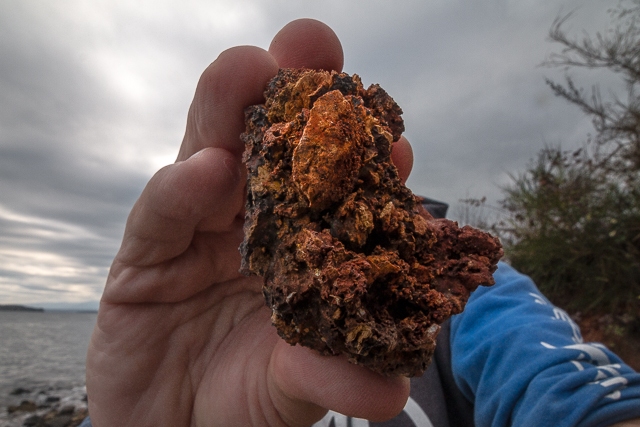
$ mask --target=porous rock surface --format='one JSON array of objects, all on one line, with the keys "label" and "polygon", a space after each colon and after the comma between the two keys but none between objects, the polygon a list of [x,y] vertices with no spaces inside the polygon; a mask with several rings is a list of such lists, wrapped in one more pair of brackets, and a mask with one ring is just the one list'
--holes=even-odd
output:
[{"label": "porous rock surface", "polygon": [[423,209],[418,198],[402,184],[390,156],[393,143],[399,139],[404,129],[400,108],[378,84],[365,89],[357,75],[300,69],[282,69],[265,90],[266,104],[249,107],[245,112],[246,131],[242,136],[245,146],[244,160],[249,175],[245,222],[245,238],[240,248],[243,259],[241,272],[263,276],[266,303],[272,309],[272,320],[282,338],[291,344],[300,344],[327,355],[346,354],[350,361],[387,375],[419,376],[429,366],[441,322],[462,311],[471,292],[481,285],[490,286],[502,249],[498,239],[468,226],[460,228],[448,219],[435,219]]}]

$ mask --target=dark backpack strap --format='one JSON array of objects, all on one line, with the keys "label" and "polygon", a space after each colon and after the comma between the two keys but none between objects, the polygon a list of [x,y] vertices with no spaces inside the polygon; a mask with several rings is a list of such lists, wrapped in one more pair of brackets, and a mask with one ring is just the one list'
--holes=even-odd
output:
[{"label": "dark backpack strap", "polygon": [[446,320],[441,326],[441,330],[437,339],[437,344],[434,356],[434,360],[437,367],[442,388],[447,404],[447,410],[450,427],[471,427],[475,426],[474,419],[474,409],[473,405],[462,393],[455,382],[453,374],[452,365],[450,339],[450,320]]},{"label": "dark backpack strap", "polygon": [[449,205],[443,202],[421,196],[418,196],[423,207],[435,218],[445,218]]}]

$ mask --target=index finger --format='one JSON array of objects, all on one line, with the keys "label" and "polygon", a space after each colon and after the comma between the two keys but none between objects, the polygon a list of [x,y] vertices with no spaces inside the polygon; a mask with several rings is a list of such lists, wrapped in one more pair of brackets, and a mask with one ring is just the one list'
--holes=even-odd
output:
[{"label": "index finger", "polygon": [[343,59],[342,47],[335,33],[327,26],[319,21],[308,19],[300,19],[286,25],[274,38],[268,52],[260,48],[248,46],[235,47],[223,52],[201,75],[189,113],[185,135],[177,160],[184,160],[205,147],[223,148],[239,156],[244,151],[239,136],[244,130],[244,109],[251,105],[264,102],[263,93],[268,81],[275,76],[279,68],[290,67],[301,67],[341,71]]},{"label": "index finger", "polygon": [[188,116],[185,134],[177,160],[185,160],[197,152],[208,147],[223,148],[239,157],[244,148],[238,136],[244,129],[244,110],[248,105],[262,103],[265,84],[278,72],[278,65],[273,57],[262,49],[250,46],[241,46],[226,50],[204,71],[198,83]]}]

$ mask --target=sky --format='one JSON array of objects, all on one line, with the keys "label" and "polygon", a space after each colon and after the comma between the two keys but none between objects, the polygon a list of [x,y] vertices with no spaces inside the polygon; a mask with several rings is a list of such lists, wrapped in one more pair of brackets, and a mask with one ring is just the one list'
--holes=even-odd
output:
[{"label": "sky", "polygon": [[577,146],[591,130],[590,120],[574,107],[553,95],[544,78],[562,81],[565,71],[541,66],[542,61],[561,48],[547,39],[554,18],[573,13],[565,29],[576,37],[605,30],[610,20],[606,12],[618,0],[400,0],[396,1],[368,0],[170,0],[58,0],[52,3],[33,0],[3,0],[0,9],[0,304],[76,303],[99,300],[110,264],[118,249],[128,213],[150,177],[162,166],[174,161],[184,131],[187,112],[200,74],[223,50],[236,45],[255,45],[267,49],[274,34],[290,20],[309,16],[329,24],[341,40],[345,54],[344,71],[360,75],[365,85],[379,83],[404,110],[405,134],[414,147],[415,164],[407,185],[416,193],[451,203],[450,216],[466,222],[462,199],[487,197],[487,203],[496,207],[513,175],[523,172],[536,153],[546,145]]}]

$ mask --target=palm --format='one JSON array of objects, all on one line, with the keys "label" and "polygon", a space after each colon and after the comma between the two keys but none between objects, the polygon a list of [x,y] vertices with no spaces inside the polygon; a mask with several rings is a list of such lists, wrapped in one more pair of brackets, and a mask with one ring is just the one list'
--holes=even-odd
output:
[{"label": "palm", "polygon": [[[242,402],[242,396],[250,395],[242,381],[244,373],[265,370],[271,352],[277,340],[270,325],[269,312],[262,297],[259,278],[245,278],[238,273],[239,265],[238,247],[242,237],[242,222],[235,216],[214,226],[206,226],[206,218],[198,222],[195,233],[181,233],[162,243],[154,239],[142,241],[134,236],[144,226],[136,223],[138,209],[142,210],[157,197],[154,185],[165,178],[162,170],[152,180],[138,202],[130,218],[123,246],[114,263],[104,296],[99,318],[100,334],[95,334],[92,347],[117,362],[119,374],[109,377],[112,388],[127,389],[134,399],[126,393],[113,396],[113,404],[127,414],[127,422],[156,425],[190,425],[192,420],[216,419],[211,415],[231,406],[227,400]],[[173,208],[168,200],[156,214],[165,221],[190,221]],[[172,408],[170,423],[165,411],[148,411],[147,401],[160,408]],[[261,355],[239,362],[236,356],[240,354]],[[169,395],[158,397],[158,389],[173,390]],[[122,324],[136,326],[124,334]],[[154,258],[143,256],[155,247]],[[157,414],[161,419],[153,421],[151,414]],[[143,219],[149,221],[149,213]]]}]

